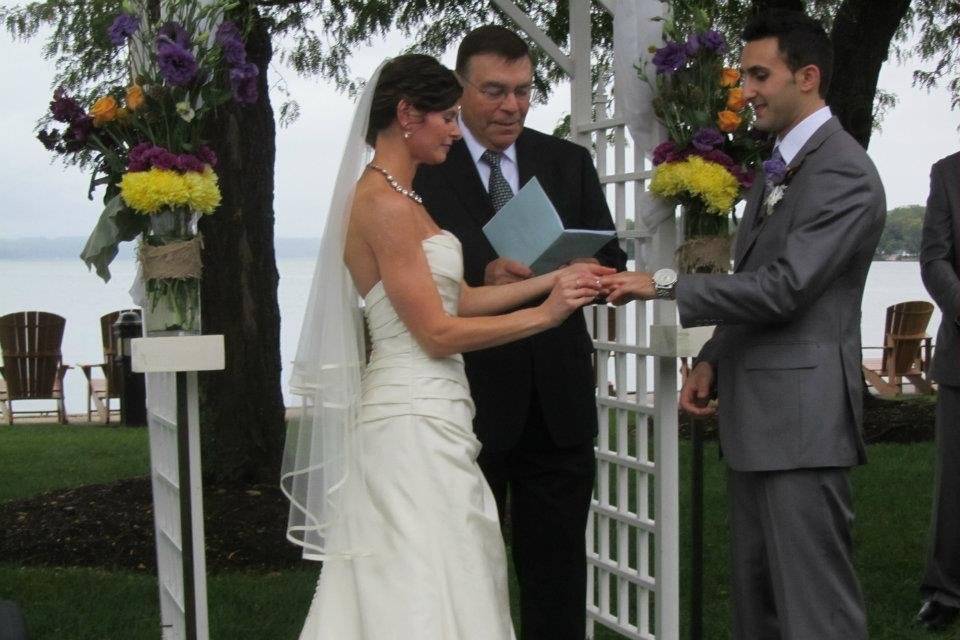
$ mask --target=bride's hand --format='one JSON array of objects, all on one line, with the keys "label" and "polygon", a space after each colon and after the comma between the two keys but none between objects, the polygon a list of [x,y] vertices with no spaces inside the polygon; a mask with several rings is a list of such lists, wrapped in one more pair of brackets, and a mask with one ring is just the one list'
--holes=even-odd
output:
[{"label": "bride's hand", "polygon": [[601,281],[600,286],[599,296],[606,296],[610,289],[604,285],[605,279],[617,273],[616,269],[604,266],[595,262],[574,262],[556,271],[557,277],[567,274],[573,275],[581,278],[585,281],[591,281],[600,278]]},{"label": "bride's hand", "polygon": [[577,264],[557,271],[557,275],[551,293],[541,306],[548,316],[551,326],[558,325],[577,309],[593,301],[601,292],[601,286],[600,277],[614,270],[598,265]]}]

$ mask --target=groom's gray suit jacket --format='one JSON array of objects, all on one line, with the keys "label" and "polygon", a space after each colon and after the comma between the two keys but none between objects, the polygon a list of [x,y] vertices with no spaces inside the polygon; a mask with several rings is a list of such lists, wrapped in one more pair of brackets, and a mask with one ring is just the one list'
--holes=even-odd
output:
[{"label": "groom's gray suit jacket", "polygon": [[675,291],[682,326],[719,325],[697,358],[714,364],[719,402],[719,433],[723,452],[731,469],[738,471],[763,471],[826,467],[849,467],[866,460],[860,430],[862,419],[861,341],[860,336],[861,302],[866,276],[884,225],[886,207],[883,187],[874,165],[862,148],[833,117],[816,131],[789,164],[785,195],[767,215],[762,177],[751,189],[735,246],[734,274],[721,276],[691,275],[681,277]]}]

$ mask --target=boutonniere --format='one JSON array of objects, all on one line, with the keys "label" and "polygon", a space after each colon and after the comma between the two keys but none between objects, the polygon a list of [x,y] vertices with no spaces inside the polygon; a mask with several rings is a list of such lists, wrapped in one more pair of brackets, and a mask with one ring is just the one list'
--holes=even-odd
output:
[{"label": "boutonniere", "polygon": [[776,206],[784,196],[790,179],[796,170],[796,167],[788,167],[780,157],[768,160],[765,160],[762,164],[765,175],[768,194],[764,202],[766,216],[770,216],[773,212]]}]

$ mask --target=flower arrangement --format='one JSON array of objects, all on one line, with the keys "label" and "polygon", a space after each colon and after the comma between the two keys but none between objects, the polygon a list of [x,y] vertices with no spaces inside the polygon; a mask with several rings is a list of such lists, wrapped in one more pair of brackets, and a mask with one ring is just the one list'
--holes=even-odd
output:
[{"label": "flower arrangement", "polygon": [[[649,187],[653,193],[685,207],[684,227],[687,244],[677,252],[683,270],[727,270],[729,266],[728,220],[735,206],[754,179],[754,170],[761,156],[763,140],[751,130],[752,115],[739,84],[739,71],[724,64],[727,44],[722,34],[711,28],[708,13],[698,8],[693,15],[693,33],[684,33],[671,21],[665,21],[664,32],[667,42],[660,48],[651,50],[655,70],[653,107],[669,138],[653,150],[654,174]],[[718,240],[708,241],[703,237],[714,237]]]},{"label": "flower arrangement", "polygon": [[[244,37],[246,21],[219,20],[227,10],[236,8],[225,0],[206,5],[189,0],[164,2],[164,21],[150,22],[149,0],[128,0],[103,35],[119,54],[125,47],[131,71],[128,84],[112,87],[87,107],[58,88],[50,105],[50,118],[66,127],[41,130],[37,137],[48,149],[92,167],[89,198],[97,187],[104,186],[104,209],[80,257],[106,281],[120,242],[141,237],[140,261],[152,309],[156,309],[166,293],[190,291],[199,296],[200,245],[195,226],[199,216],[214,213],[222,200],[216,175],[217,157],[201,135],[215,111],[230,101],[246,106],[258,100],[258,67],[247,59]],[[175,243],[190,245],[187,253],[164,254],[164,268],[154,269],[147,263],[159,261],[154,249]],[[175,268],[178,261],[191,267],[187,270]]]}]

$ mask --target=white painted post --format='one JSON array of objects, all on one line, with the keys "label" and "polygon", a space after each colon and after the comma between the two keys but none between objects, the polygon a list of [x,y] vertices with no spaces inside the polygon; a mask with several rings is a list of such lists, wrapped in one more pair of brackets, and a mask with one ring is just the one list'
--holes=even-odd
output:
[{"label": "white painted post", "polygon": [[131,340],[133,371],[146,374],[148,421],[161,618],[162,640],[209,640],[200,447],[197,371],[223,369],[225,357],[223,335],[145,338]]}]

